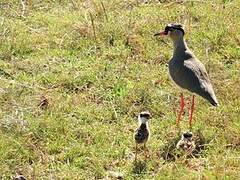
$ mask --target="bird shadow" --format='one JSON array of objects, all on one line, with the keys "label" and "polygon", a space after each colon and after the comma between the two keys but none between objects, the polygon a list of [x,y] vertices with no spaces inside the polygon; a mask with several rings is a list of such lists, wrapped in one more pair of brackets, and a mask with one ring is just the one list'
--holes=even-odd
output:
[{"label": "bird shadow", "polygon": [[147,164],[146,161],[135,161],[133,165],[132,173],[133,172],[135,174],[141,174],[145,172],[146,172],[147,168]]}]

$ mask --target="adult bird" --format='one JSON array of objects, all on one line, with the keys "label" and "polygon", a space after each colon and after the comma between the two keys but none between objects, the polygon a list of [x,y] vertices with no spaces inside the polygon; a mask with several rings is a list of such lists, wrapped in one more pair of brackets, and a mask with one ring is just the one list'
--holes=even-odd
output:
[{"label": "adult bird", "polygon": [[[189,108],[189,124],[191,129],[192,119],[195,102],[195,94],[199,95],[210,102],[213,106],[217,106],[218,102],[208,75],[206,70],[204,66],[195,56],[188,47],[184,39],[184,35],[185,33],[182,26],[178,24],[170,24],[166,26],[164,31],[159,33],[155,34],[156,37],[157,35],[164,36],[168,36],[172,39],[174,48],[173,52],[173,56],[169,62],[169,72],[171,77],[176,84],[183,89],[185,89],[193,93],[191,102],[191,106]],[[180,110],[177,117],[177,126],[178,126],[183,113],[183,110],[185,105],[184,100],[183,93],[181,93],[180,100]]]}]

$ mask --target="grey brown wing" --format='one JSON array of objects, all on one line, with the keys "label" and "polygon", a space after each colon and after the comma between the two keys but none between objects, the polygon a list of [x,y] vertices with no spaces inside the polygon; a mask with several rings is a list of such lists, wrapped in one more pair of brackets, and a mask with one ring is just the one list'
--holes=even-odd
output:
[{"label": "grey brown wing", "polygon": [[211,104],[215,106],[218,104],[214,91],[207,73],[205,68],[203,64],[199,61],[195,59],[190,59],[186,61],[185,60],[183,68],[184,68],[184,74],[187,84],[185,85],[188,90],[197,94],[208,100]]}]

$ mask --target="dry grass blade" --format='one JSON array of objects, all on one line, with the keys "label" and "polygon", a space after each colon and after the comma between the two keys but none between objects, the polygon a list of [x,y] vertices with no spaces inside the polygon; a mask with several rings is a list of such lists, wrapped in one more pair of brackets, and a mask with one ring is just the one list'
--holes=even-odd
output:
[{"label": "dry grass blade", "polygon": [[97,42],[96,30],[94,22],[94,20],[93,16],[91,12],[89,12],[91,23],[93,31],[93,32],[95,43]]},{"label": "dry grass blade", "polygon": [[26,4],[24,3],[27,3],[23,0],[20,0],[20,1],[22,8],[21,13],[21,17],[25,17],[26,8]]},{"label": "dry grass blade", "polygon": [[102,1],[99,3],[101,3],[102,9],[103,9],[106,20],[108,23],[108,17],[105,6],[104,5]]}]

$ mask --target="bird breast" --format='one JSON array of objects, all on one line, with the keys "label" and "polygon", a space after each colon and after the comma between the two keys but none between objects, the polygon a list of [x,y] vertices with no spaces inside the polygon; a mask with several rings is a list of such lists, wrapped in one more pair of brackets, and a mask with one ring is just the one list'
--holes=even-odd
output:
[{"label": "bird breast", "polygon": [[183,79],[186,78],[187,78],[184,71],[183,66],[183,62],[174,60],[172,59],[169,63],[169,72],[170,76],[175,83],[180,87],[186,89],[187,89],[187,81]]},{"label": "bird breast", "polygon": [[135,139],[136,143],[140,144],[144,143],[148,140],[149,136],[149,132],[147,128],[143,128],[139,127],[141,128],[137,129],[135,136]]}]

